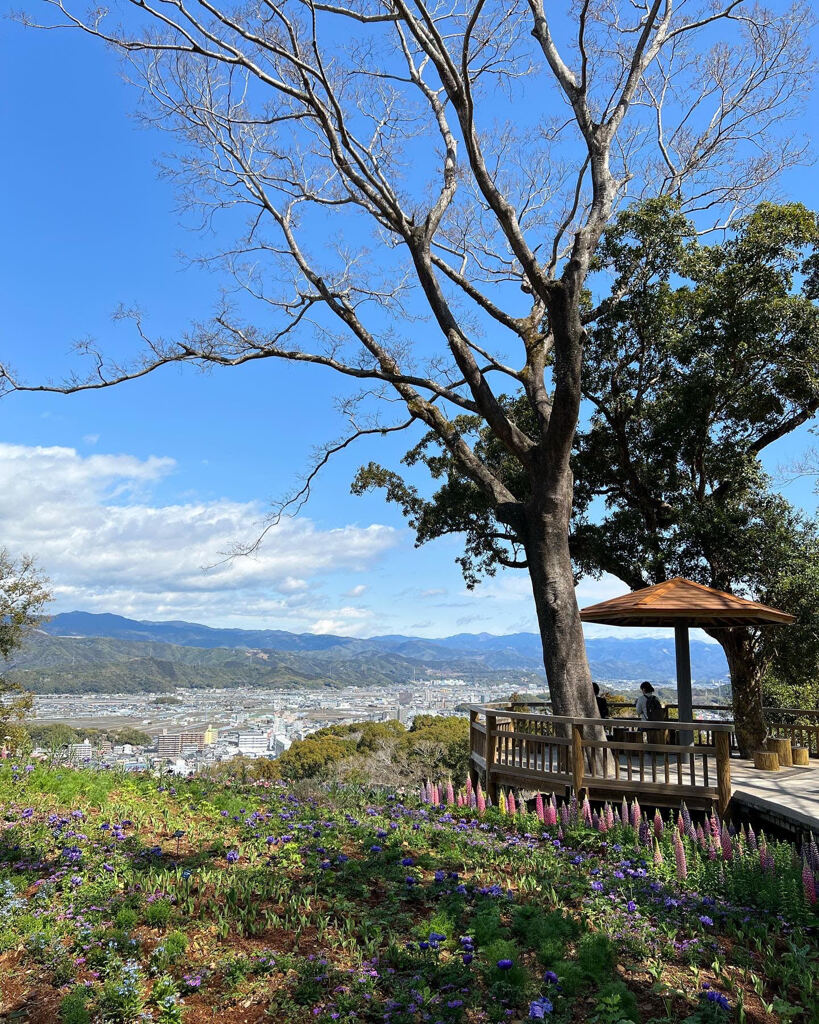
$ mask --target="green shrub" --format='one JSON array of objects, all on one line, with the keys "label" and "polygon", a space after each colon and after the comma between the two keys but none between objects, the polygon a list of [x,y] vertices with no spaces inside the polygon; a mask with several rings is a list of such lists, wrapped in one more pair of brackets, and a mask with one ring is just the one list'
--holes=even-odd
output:
[{"label": "green shrub", "polygon": [[160,929],[166,928],[170,918],[171,912],[171,905],[167,900],[161,899],[148,904],[145,911],[145,921],[148,926]]},{"label": "green shrub", "polygon": [[583,973],[587,978],[600,984],[610,976],[614,968],[615,962],[615,952],[612,942],[602,933],[591,932],[582,936],[577,947],[577,959],[578,965]]},{"label": "green shrub", "polygon": [[64,996],[60,1004],[59,1017],[62,1024],[91,1024],[91,1018],[87,1006],[89,998],[89,991],[83,986],[79,986]]},{"label": "green shrub", "polygon": [[595,1015],[593,1019],[596,1024],[621,1024],[625,1021],[629,1021],[639,1024],[640,1017],[636,999],[634,995],[622,981],[616,980],[608,983],[601,987],[597,994]]}]

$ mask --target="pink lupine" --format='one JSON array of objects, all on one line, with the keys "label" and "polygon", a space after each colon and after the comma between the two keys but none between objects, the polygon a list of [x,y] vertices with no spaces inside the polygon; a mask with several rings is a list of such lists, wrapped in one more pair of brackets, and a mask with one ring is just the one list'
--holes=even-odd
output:
[{"label": "pink lupine", "polygon": [[802,877],[803,889],[806,900],[811,906],[817,903],[816,881],[813,872],[807,858],[803,862]]},{"label": "pink lupine", "polygon": [[653,828],[655,839],[661,839],[664,831],[662,818],[658,809],[656,809],[653,821]]},{"label": "pink lupine", "polygon": [[542,796],[539,792],[536,794],[535,805],[535,814],[542,824],[545,821],[544,808]]},{"label": "pink lupine", "polygon": [[449,779],[447,783],[446,792],[446,804],[451,805],[455,803],[455,798],[453,786],[451,779]]},{"label": "pink lupine", "polygon": [[459,791],[456,796],[456,806],[460,808],[465,806],[465,798],[463,794]]},{"label": "pink lupine", "polygon": [[432,796],[432,803],[437,807],[441,802],[440,792],[437,783],[433,783]]},{"label": "pink lupine", "polygon": [[775,872],[775,864],[774,859],[768,850],[764,837],[759,844],[759,859],[762,870],[767,873],[774,874]]},{"label": "pink lupine", "polygon": [[757,841],[752,825],[749,824],[748,829],[748,838],[749,848],[753,851],[757,851]]},{"label": "pink lupine", "polygon": [[698,825],[696,829],[696,838],[698,843],[703,850],[707,849],[708,843],[705,833],[701,825]]},{"label": "pink lupine", "polygon": [[641,817],[641,810],[636,797],[633,801],[631,809],[630,821],[633,828],[637,829],[640,823]]},{"label": "pink lupine", "polygon": [[553,826],[557,824],[557,809],[553,793],[551,798],[544,810],[544,824],[548,826]]},{"label": "pink lupine", "polygon": [[569,809],[565,802],[561,802],[560,809],[560,820],[562,826],[568,826],[570,819],[570,814]]},{"label": "pink lupine", "polygon": [[675,833],[673,841],[676,867],[676,872],[678,880],[683,881],[687,878],[688,871],[685,851],[683,843],[678,832]]},{"label": "pink lupine", "polygon": [[661,865],[664,863],[664,859],[662,851],[656,838],[655,837],[654,846],[653,861],[655,865]]},{"label": "pink lupine", "polygon": [[507,804],[507,808],[509,815],[515,815],[517,812],[516,800],[515,799],[514,792],[510,789],[508,796]]},{"label": "pink lupine", "polygon": [[613,809],[610,804],[607,803],[605,808],[607,829],[610,829],[614,827],[614,813]]},{"label": "pink lupine", "polygon": [[721,835],[721,830],[719,820],[713,810],[712,811],[709,820],[709,826],[711,835],[715,838],[719,838]]},{"label": "pink lupine", "polygon": [[476,808],[481,815],[486,811],[486,802],[480,781],[478,783],[476,797]]},{"label": "pink lupine", "polygon": [[733,859],[733,847],[730,835],[726,827],[723,824],[720,840],[723,860],[729,861]]},{"label": "pink lupine", "polygon": [[590,803],[588,797],[584,797],[582,808],[582,816],[584,824],[588,825],[592,825],[592,812]]},{"label": "pink lupine", "polygon": [[713,861],[717,859],[718,847],[716,840],[709,835],[707,852],[709,861]]},{"label": "pink lupine", "polygon": [[467,776],[465,786],[465,793],[468,802],[471,797],[473,793],[473,787],[471,777]]},{"label": "pink lupine", "polygon": [[679,836],[683,836],[685,833],[685,824],[681,812],[678,812],[678,814],[676,826]]},{"label": "pink lupine", "polygon": [[564,839],[565,834],[562,827],[559,827],[558,829],[557,838],[561,843]]}]

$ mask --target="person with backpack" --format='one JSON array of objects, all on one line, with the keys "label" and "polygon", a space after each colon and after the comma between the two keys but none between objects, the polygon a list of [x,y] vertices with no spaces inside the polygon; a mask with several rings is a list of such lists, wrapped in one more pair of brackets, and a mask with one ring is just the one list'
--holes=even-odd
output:
[{"label": "person with backpack", "polygon": [[640,684],[640,692],[636,702],[636,712],[638,717],[647,721],[663,721],[665,718],[665,712],[662,704],[656,695],[652,685],[649,681],[645,681]]}]

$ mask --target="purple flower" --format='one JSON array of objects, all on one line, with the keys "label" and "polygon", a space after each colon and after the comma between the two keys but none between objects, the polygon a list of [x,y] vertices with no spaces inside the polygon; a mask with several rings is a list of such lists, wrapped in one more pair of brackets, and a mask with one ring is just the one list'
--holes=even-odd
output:
[{"label": "purple flower", "polygon": [[231,864],[236,863],[239,859],[239,855],[238,851],[234,850],[229,850],[226,855],[227,862]]},{"label": "purple flower", "polygon": [[511,969],[514,965],[514,961],[511,959],[505,958],[497,961],[497,967],[501,970],[507,970]]},{"label": "purple flower", "polygon": [[553,1005],[550,1000],[544,997],[540,997],[530,1003],[529,1012],[529,1018],[539,1020],[544,1019],[546,1015],[551,1013],[553,1009]]},{"label": "purple flower", "polygon": [[698,920],[705,926],[713,926],[714,922],[709,916],[705,915],[701,915]]}]

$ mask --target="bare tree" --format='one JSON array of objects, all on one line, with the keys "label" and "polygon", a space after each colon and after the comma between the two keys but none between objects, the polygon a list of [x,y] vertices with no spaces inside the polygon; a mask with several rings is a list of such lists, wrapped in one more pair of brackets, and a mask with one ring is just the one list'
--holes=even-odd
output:
[{"label": "bare tree", "polygon": [[[41,0],[55,21],[23,16],[25,24],[80,30],[118,49],[145,99],[143,115],[179,137],[180,151],[167,168],[206,226],[221,214],[236,241],[216,256],[245,292],[175,341],[148,338],[138,314],[128,311],[147,347],[133,365],[113,365],[89,346],[95,373],[48,385],[23,384],[5,370],[5,389],[75,391],[109,386],[178,361],[229,367],[264,358],[322,365],[361,383],[343,405],[352,432],[324,449],[289,508],[300,506],[320,465],[357,437],[420,425],[434,432],[505,523],[511,561],[529,570],[554,708],[560,714],[596,714],[575,594],[567,537],[573,486],[570,453],[580,408],[584,330],[599,313],[585,295],[596,246],[617,205],[637,196],[679,193],[707,227],[728,223],[736,210],[759,197],[781,168],[799,157],[799,145],[779,127],[803,101],[809,4],[776,11],[739,0],[574,0],[556,15],[544,0],[255,0],[234,7],[223,0],[119,0],[120,25],[106,8],[83,17],[65,0]],[[514,494],[473,448],[458,424],[460,414],[479,415],[518,466],[526,487]],[[525,427],[511,416],[501,396],[523,388],[530,411]],[[618,295],[632,286],[625,278],[614,283]],[[395,422],[384,417],[398,405],[403,413]]]}]

